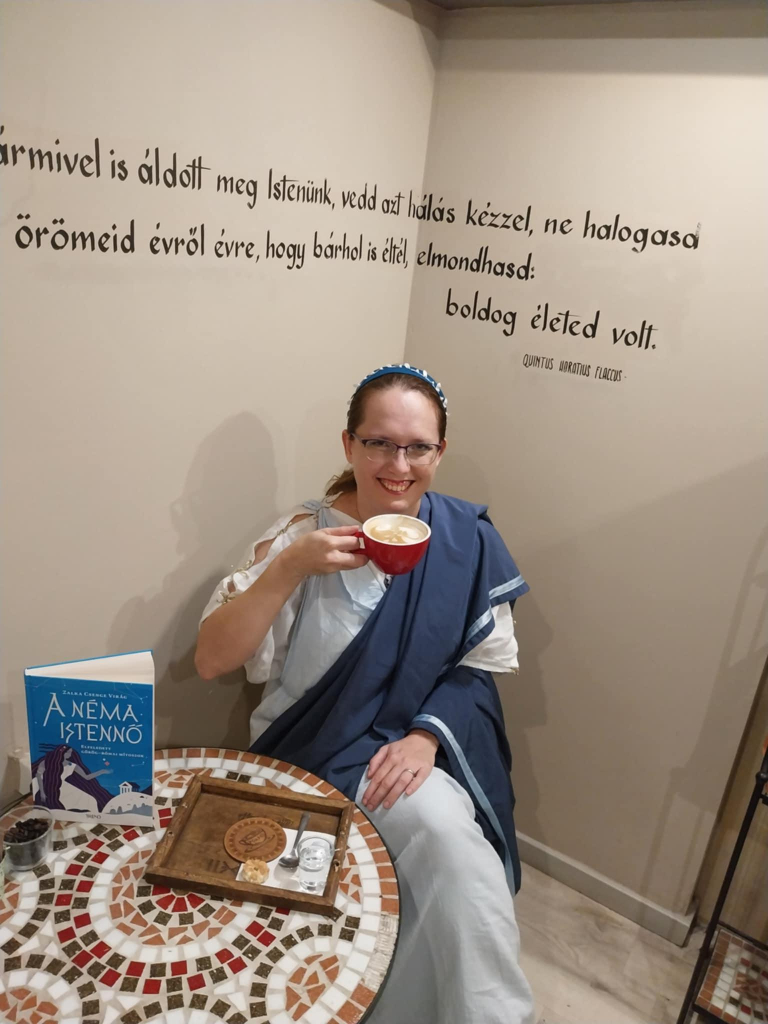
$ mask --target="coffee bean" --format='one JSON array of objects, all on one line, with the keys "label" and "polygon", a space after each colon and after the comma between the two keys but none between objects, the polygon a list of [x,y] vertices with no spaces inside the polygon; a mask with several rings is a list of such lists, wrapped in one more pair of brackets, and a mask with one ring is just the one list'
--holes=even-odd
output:
[{"label": "coffee bean", "polygon": [[47,832],[50,824],[44,819],[36,818],[34,819],[26,819],[17,823],[5,833],[5,842],[11,844],[26,842],[39,838]]}]

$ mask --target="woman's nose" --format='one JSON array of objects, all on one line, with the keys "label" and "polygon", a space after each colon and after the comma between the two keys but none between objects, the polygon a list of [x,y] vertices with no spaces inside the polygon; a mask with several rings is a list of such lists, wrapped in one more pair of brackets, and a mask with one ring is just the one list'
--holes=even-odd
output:
[{"label": "woman's nose", "polygon": [[403,449],[398,449],[393,456],[392,461],[394,469],[395,467],[399,472],[408,473],[410,469],[410,464],[407,458],[406,453]]}]

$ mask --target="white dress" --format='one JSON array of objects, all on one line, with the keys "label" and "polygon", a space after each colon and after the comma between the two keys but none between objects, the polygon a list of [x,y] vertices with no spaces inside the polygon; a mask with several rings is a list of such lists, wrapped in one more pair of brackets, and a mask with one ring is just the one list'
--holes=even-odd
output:
[{"label": "white dress", "polygon": [[[503,864],[475,821],[474,806],[464,788],[437,767],[413,796],[401,796],[389,810],[362,808],[378,828],[395,859],[401,898],[400,930],[396,957],[389,977],[369,1018],[371,1024],[532,1024],[534,1007],[530,988],[518,964],[519,934]],[[385,591],[388,579],[370,563],[360,569],[309,578],[287,600],[264,641],[245,666],[249,681],[266,684],[264,697],[251,718],[251,742],[325,674],[363,625]],[[203,620],[223,603],[250,587],[277,554],[301,536],[319,527],[359,524],[325,502],[310,502],[286,515],[251,546],[243,566],[221,581],[203,613]],[[496,672],[517,670],[517,649],[510,606],[494,608],[494,631],[461,663]],[[359,806],[367,784],[363,773],[356,796]]]},{"label": "white dress", "polygon": [[[250,719],[251,744],[285,711],[325,674],[365,623],[386,590],[388,578],[370,562],[359,569],[311,579],[297,588],[282,608],[259,648],[244,666],[249,682],[266,684],[262,700]],[[331,498],[321,502],[308,502],[282,517],[248,548],[241,566],[219,582],[203,612],[201,622],[220,606],[248,589],[274,559],[294,541],[321,526],[360,526],[357,521],[330,506]],[[464,658],[461,664],[499,673],[517,672],[518,651],[509,603],[493,608],[495,624],[493,632]],[[303,635],[301,644],[291,643],[299,619],[307,617],[309,598],[313,598],[312,633]],[[267,555],[255,561],[255,554],[268,547]]]},{"label": "white dress", "polygon": [[91,795],[86,793],[66,780],[76,772],[76,765],[70,763],[63,766],[61,774],[61,785],[59,793],[59,800],[64,810],[75,810],[85,812],[98,812],[98,805],[96,799]]}]

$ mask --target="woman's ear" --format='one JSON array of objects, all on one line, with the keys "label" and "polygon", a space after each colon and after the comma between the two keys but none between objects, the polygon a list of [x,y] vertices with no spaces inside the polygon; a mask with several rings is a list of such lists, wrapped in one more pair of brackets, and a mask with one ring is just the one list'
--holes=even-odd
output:
[{"label": "woman's ear", "polygon": [[346,458],[348,463],[351,463],[352,447],[353,440],[346,428],[342,433],[342,441],[344,448]]},{"label": "woman's ear", "polygon": [[443,456],[447,447],[448,442],[445,438],[441,443],[441,449],[438,454],[436,462],[439,463]]}]

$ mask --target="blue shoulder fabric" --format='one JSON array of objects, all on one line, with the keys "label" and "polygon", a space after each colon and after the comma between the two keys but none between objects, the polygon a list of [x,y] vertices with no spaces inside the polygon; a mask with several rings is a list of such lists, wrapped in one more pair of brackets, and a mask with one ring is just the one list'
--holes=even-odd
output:
[{"label": "blue shoulder fabric", "polygon": [[420,516],[433,529],[426,555],[412,573],[396,577],[366,623],[325,676],[266,730],[251,749],[297,764],[329,781],[352,799],[365,766],[382,745],[403,738],[414,726],[429,730],[441,739],[442,765],[470,793],[483,831],[504,860],[510,885],[516,892],[520,877],[512,815],[514,800],[509,779],[510,759],[498,694],[490,673],[458,666],[462,658],[493,630],[492,607],[522,595],[529,589],[483,507],[431,492],[422,499]]}]

